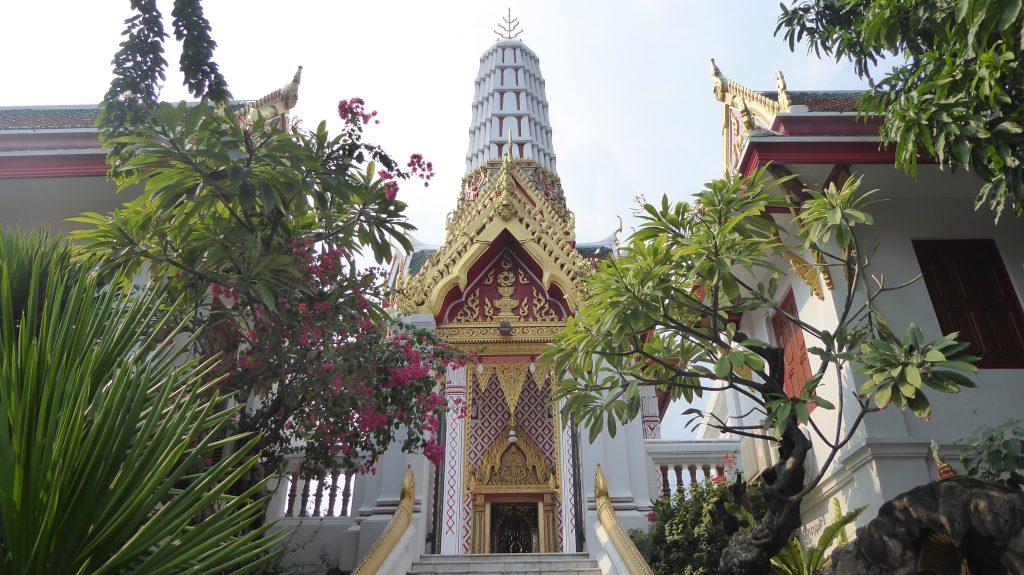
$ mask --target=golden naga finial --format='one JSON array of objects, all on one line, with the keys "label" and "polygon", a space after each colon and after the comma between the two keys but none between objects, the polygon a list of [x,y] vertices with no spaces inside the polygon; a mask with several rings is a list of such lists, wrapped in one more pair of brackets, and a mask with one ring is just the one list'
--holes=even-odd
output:
[{"label": "golden naga finial", "polygon": [[788,95],[786,81],[781,70],[776,70],[775,74],[776,78],[777,98],[778,103],[781,110],[787,110],[790,106],[791,102]]},{"label": "golden naga finial", "polygon": [[498,37],[498,41],[509,40],[515,39],[523,32],[519,28],[519,19],[511,17],[511,9],[509,8],[507,14],[498,25],[494,32]]},{"label": "golden naga finial", "polygon": [[743,128],[749,133],[757,128],[753,113],[750,110],[745,99],[741,99],[739,110]]},{"label": "golden naga finial", "polygon": [[408,465],[401,489],[400,502],[407,502],[410,507],[410,509],[415,499],[415,480],[411,465]]},{"label": "golden naga finial", "polygon": [[711,69],[711,74],[713,78],[713,92],[720,101],[724,101],[724,95],[727,90],[727,83],[728,81],[724,76],[718,67],[713,57],[710,61]]},{"label": "golden naga finial", "polygon": [[283,87],[281,95],[282,100],[286,109],[293,109],[298,99],[298,93],[301,77],[303,67],[300,65],[294,75],[292,81]]},{"label": "golden naga finial", "polygon": [[595,470],[595,499],[608,496],[608,491],[605,476],[601,468],[600,464],[597,464]]}]

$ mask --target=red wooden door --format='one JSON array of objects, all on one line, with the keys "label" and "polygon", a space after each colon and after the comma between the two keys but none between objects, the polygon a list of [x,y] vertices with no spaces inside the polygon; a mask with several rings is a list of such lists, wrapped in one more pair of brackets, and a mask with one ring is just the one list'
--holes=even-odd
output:
[{"label": "red wooden door", "polygon": [[958,330],[960,340],[970,342],[969,352],[982,358],[978,365],[984,368],[1024,368],[1024,313],[994,241],[987,239],[976,240],[914,240],[913,244],[939,324],[944,335]]},{"label": "red wooden door", "polygon": [[[811,375],[807,350],[801,329],[781,313],[776,313],[772,318],[772,324],[776,345],[784,350],[784,389],[787,395],[792,397],[800,394],[804,385]],[[781,307],[784,311],[794,317],[798,317],[793,294],[791,291],[782,302]]]}]

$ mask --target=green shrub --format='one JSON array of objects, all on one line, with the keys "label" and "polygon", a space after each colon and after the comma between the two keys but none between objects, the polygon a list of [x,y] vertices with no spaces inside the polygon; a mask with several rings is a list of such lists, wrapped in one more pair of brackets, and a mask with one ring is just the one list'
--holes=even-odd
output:
[{"label": "green shrub", "polygon": [[630,535],[656,575],[715,575],[722,552],[734,532],[751,528],[750,520],[763,514],[765,495],[760,484],[731,483],[712,479],[694,483],[685,491],[657,501],[649,517],[653,521],[648,531],[632,530]]},{"label": "green shrub", "polygon": [[1024,420],[1017,419],[992,427],[980,427],[966,442],[966,449],[961,455],[961,460],[968,475],[987,480],[1003,482],[1017,489],[1024,489],[1024,435]]}]

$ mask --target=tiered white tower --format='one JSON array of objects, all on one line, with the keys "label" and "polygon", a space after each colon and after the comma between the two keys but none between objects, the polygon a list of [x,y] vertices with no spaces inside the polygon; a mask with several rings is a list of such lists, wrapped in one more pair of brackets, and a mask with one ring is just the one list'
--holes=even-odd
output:
[{"label": "tiered white tower", "polygon": [[488,160],[502,158],[511,135],[513,159],[533,159],[542,167],[552,172],[556,172],[556,163],[552,145],[544,80],[540,72],[539,58],[519,40],[500,40],[481,56],[479,72],[475,82],[475,91],[467,157],[466,174],[478,168]]}]

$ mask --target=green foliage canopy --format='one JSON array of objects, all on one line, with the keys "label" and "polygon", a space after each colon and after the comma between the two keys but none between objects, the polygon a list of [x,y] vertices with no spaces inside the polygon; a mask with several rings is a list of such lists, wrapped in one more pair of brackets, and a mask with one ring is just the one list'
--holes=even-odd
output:
[{"label": "green foliage canopy", "polygon": [[1012,487],[1024,490],[1024,420],[1015,419],[996,426],[985,426],[977,430],[971,437],[966,440],[961,460],[968,475],[991,481],[1004,482]]},{"label": "green foliage canopy", "polygon": [[[882,138],[895,145],[898,165],[914,173],[922,150],[938,159],[940,164],[972,170],[985,181],[975,203],[993,208],[998,216],[1006,209],[1019,217],[1024,215],[1024,157],[1024,12],[1021,0],[793,0],[788,7],[784,2],[776,33],[782,32],[791,49],[805,41],[813,52],[851,61],[858,76],[871,79],[871,89],[862,102],[862,111],[883,116]],[[893,66],[875,79],[879,62],[883,67]]]},{"label": "green foliage canopy", "polygon": [[150,124],[134,127],[107,142],[119,148],[114,170],[121,189],[142,189],[141,195],[110,214],[88,213],[74,220],[90,226],[73,234],[83,251],[108,270],[146,271],[188,303],[190,329],[201,333],[196,352],[224,357],[220,369],[232,375],[223,386],[253,401],[240,418],[241,430],[258,432],[271,473],[290,452],[305,452],[304,474],[331,468],[369,468],[403,426],[410,430],[403,446],[409,450],[423,448],[436,460],[442,452],[433,437],[443,402],[431,393],[435,378],[457,354],[429,335],[393,326],[383,306],[385,288],[381,270],[358,271],[355,256],[366,251],[379,262],[390,261],[395,246],[410,248],[404,202],[396,199],[396,176],[386,169],[377,171],[374,159],[391,169],[395,163],[378,148],[362,141],[362,123],[347,123],[339,135],[330,137],[323,122],[312,132],[293,127],[287,129],[202,102],[194,106],[161,104],[154,110]]}]

